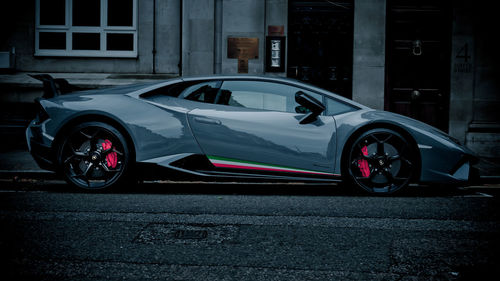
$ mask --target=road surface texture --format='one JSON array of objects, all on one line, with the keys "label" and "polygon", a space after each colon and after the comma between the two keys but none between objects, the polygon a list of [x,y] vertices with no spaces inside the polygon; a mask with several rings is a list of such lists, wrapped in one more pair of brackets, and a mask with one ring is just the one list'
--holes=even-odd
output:
[{"label": "road surface texture", "polygon": [[0,208],[2,280],[290,280],[498,280],[500,263],[500,193],[498,187],[455,189],[440,187],[411,187],[406,193],[389,197],[361,196],[352,194],[337,186],[281,185],[261,184],[255,185],[146,183],[118,193],[96,194],[76,192],[60,181],[1,180],[0,185]]}]

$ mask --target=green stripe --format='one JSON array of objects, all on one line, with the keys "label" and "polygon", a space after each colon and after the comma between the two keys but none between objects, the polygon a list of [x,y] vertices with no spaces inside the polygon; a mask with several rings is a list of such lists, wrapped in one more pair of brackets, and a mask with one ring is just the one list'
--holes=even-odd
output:
[{"label": "green stripe", "polygon": [[207,158],[215,160],[229,161],[234,162],[242,163],[246,164],[250,164],[266,166],[284,169],[290,169],[297,170],[301,171],[308,172],[322,173],[331,174],[331,173],[317,171],[309,170],[302,169],[284,166],[275,165],[271,164],[267,164],[256,162],[242,160],[227,158],[215,156],[207,156]]}]

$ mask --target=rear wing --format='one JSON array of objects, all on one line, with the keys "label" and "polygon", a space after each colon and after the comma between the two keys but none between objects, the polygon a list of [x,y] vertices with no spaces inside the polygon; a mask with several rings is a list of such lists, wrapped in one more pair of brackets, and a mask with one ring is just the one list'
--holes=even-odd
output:
[{"label": "rear wing", "polygon": [[70,84],[66,79],[58,78],[54,79],[53,77],[48,74],[28,74],[33,78],[43,82],[43,89],[44,93],[42,98],[51,98],[78,90],[79,90],[79,87]]}]

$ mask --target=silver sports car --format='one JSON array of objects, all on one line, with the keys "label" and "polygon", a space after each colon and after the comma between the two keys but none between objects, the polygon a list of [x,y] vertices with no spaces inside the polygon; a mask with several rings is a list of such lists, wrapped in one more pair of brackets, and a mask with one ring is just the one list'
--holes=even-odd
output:
[{"label": "silver sports car", "polygon": [[258,76],[209,76],[211,77],[180,78],[154,83],[130,85],[98,90],[83,91],[60,95],[63,84],[50,79],[44,82],[52,91],[36,101],[39,106],[39,113],[27,129],[26,135],[32,155],[42,168],[59,172],[69,183],[81,188],[99,190],[119,186],[153,167],[167,168],[168,173],[160,173],[172,179],[189,176],[209,180],[219,180],[329,182],[344,181],[369,193],[393,193],[413,182],[465,184],[470,180],[476,158],[474,153],[443,132],[421,122],[393,113],[375,110],[322,89],[293,80]]}]

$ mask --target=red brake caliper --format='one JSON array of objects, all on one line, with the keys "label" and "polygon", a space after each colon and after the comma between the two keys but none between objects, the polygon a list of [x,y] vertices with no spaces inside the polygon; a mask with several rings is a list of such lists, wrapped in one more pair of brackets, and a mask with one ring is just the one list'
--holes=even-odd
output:
[{"label": "red brake caliper", "polygon": [[[368,161],[364,159],[359,159],[358,162],[358,167],[359,167],[363,177],[369,177],[370,175],[370,171],[368,163]],[[367,146],[364,146],[361,150],[364,156],[367,156],[368,154]]]},{"label": "red brake caliper", "polygon": [[[115,168],[117,164],[117,153],[113,151],[106,155],[106,159],[107,165],[108,167]],[[107,150],[111,148],[112,146],[111,140],[105,139],[102,145],[103,150]]]}]

